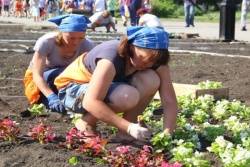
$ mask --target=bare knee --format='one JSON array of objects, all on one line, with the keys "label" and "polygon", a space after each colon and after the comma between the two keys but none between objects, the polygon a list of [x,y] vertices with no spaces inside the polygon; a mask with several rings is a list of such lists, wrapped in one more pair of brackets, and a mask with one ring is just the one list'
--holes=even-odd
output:
[{"label": "bare knee", "polygon": [[110,103],[108,104],[110,105],[115,109],[119,111],[126,111],[131,109],[137,105],[139,101],[140,97],[140,94],[137,89],[129,85],[123,85],[118,87],[111,93],[111,94],[109,98]]},{"label": "bare knee", "polygon": [[141,93],[152,93],[154,95],[155,92],[159,89],[160,83],[160,79],[158,75],[154,70],[149,69],[147,70],[141,71],[136,74],[136,75],[132,80],[132,81],[131,85],[135,86],[140,92]]}]

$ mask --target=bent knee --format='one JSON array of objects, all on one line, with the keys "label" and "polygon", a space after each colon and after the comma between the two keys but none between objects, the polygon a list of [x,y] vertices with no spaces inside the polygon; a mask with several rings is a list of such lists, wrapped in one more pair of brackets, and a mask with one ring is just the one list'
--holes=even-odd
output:
[{"label": "bent knee", "polygon": [[143,86],[145,88],[152,90],[158,90],[158,89],[160,85],[160,79],[158,75],[154,70],[149,69],[147,70],[141,71],[136,74],[135,78],[132,79],[132,83],[130,84],[134,84],[137,88],[139,86]]},{"label": "bent knee", "polygon": [[110,104],[111,102],[113,107],[114,105],[116,108],[120,108],[123,112],[124,111],[131,109],[137,105],[139,101],[140,97],[140,95],[139,91],[135,88],[129,85],[124,85],[117,87],[111,94],[109,98]]}]

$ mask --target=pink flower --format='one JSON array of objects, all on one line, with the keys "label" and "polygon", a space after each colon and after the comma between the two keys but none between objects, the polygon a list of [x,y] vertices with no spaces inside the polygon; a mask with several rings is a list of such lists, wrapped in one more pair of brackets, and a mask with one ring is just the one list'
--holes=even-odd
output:
[{"label": "pink flower", "polygon": [[47,131],[52,131],[52,127],[50,126],[48,126],[47,129]]},{"label": "pink flower", "polygon": [[14,125],[14,122],[12,120],[4,119],[3,121],[3,125],[4,124],[8,126],[10,126]]},{"label": "pink flower", "polygon": [[130,146],[120,146],[115,149],[121,153],[121,154],[125,154],[130,151]]},{"label": "pink flower", "polygon": [[67,141],[69,141],[73,140],[73,136],[71,135],[67,135],[66,138]]},{"label": "pink flower", "polygon": [[166,162],[161,162],[161,167],[182,167],[182,164],[177,162],[173,163],[175,164],[170,164]]},{"label": "pink flower", "polygon": [[47,134],[46,139],[48,139],[48,141],[52,141],[55,137],[57,135],[54,134],[50,134],[52,135],[48,135]]},{"label": "pink flower", "polygon": [[144,145],[143,148],[144,151],[149,152],[150,152],[149,147],[148,145]]}]

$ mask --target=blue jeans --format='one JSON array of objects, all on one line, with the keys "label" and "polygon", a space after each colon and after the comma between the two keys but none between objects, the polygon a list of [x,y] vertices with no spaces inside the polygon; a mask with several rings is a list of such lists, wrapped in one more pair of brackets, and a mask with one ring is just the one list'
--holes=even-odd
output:
[{"label": "blue jeans", "polygon": [[[50,70],[44,72],[43,76],[44,80],[48,83],[48,85],[55,94],[59,93],[58,92],[58,91],[55,85],[54,86],[54,81],[56,77],[62,73],[64,71],[65,67],[61,67],[61,68],[50,69]],[[40,91],[40,97],[37,103],[38,104],[43,103],[48,109],[48,101],[46,96],[44,96]]]},{"label": "blue jeans", "polygon": [[246,27],[247,13],[250,12],[250,1],[248,0],[242,0],[241,16],[241,25],[242,27]]},{"label": "blue jeans", "polygon": [[[83,108],[82,103],[83,98],[89,84],[90,83],[79,84],[72,82],[68,85],[69,86],[60,89],[58,95],[59,98],[68,109],[75,112],[76,113],[82,113],[82,114],[86,113],[86,110]],[[104,100],[105,103],[109,103],[109,99],[110,95],[119,85],[124,84],[129,84],[125,82],[114,82],[112,83],[111,83],[110,87]]]},{"label": "blue jeans", "polygon": [[185,16],[186,26],[194,25],[194,21],[195,7],[194,5],[186,5],[185,3],[184,7],[185,11]]},{"label": "blue jeans", "polygon": [[131,26],[137,26],[139,22],[139,16],[136,14],[137,10],[141,8],[142,0],[131,0],[130,6],[129,10],[130,8],[130,20]]}]

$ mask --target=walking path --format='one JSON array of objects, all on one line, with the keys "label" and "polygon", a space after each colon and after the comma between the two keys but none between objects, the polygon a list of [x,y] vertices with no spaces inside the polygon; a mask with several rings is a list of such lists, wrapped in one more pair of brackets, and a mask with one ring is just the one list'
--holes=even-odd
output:
[{"label": "walking path", "polygon": [[[219,39],[219,23],[205,23],[197,22],[195,23],[195,27],[184,27],[185,23],[183,22],[168,22],[164,21],[162,22],[166,31],[170,33],[190,33],[194,34],[198,33],[201,39]],[[6,17],[0,16],[0,21],[24,24],[30,26],[54,26],[56,25],[52,23],[47,21],[47,20],[39,22],[34,22],[33,19],[21,18],[10,17]],[[245,41],[250,42],[250,27],[250,23],[248,22],[246,27],[249,29],[248,31],[241,31],[240,21],[236,21],[235,26],[235,34],[234,39],[238,41]],[[116,29],[117,27],[118,32],[122,32],[125,33],[126,28],[124,27],[122,22],[118,20],[118,24],[116,24]],[[97,32],[99,30],[106,31],[104,27],[96,28]]]}]

